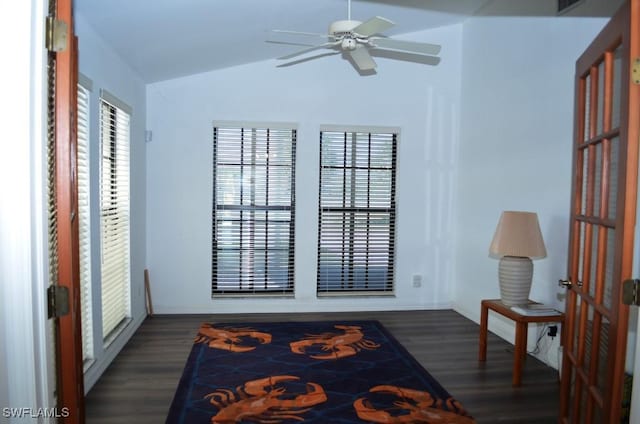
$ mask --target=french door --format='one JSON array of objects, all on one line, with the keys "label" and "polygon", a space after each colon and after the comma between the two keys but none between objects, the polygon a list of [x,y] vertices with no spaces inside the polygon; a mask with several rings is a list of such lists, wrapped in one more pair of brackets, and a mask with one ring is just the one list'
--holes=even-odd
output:
[{"label": "french door", "polygon": [[[77,199],[77,121],[77,40],[73,32],[72,0],[49,0],[49,17],[67,25],[61,30],[67,37],[52,36],[58,40],[66,38],[66,42],[57,43],[48,53],[48,158],[49,194],[49,236],[50,280],[52,285],[66,289],[69,308],[55,308],[54,327],[56,344],[57,397],[61,423],[84,423],[84,395],[81,338],[79,274],[79,241]],[[67,296],[50,295],[52,299],[62,299]],[[68,309],[68,313],[62,313],[61,309]],[[65,293],[61,289],[56,293]]]},{"label": "french door", "polygon": [[628,0],[576,62],[573,161],[573,181],[568,269],[565,324],[561,385],[560,423],[620,423],[629,308],[621,303],[621,281],[631,278],[636,210],[640,105],[640,86],[632,80],[632,59],[640,57],[640,0]]}]

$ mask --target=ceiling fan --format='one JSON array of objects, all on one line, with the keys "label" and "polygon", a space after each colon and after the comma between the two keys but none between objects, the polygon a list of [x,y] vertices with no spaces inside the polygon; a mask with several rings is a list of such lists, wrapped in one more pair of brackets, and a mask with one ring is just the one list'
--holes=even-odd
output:
[{"label": "ceiling fan", "polygon": [[[331,49],[335,51],[327,54],[343,54],[351,59],[356,69],[361,72],[373,72],[377,65],[370,53],[370,49],[379,50],[390,50],[396,53],[395,58],[402,59],[402,54],[424,56],[435,56],[440,52],[441,46],[434,44],[393,39],[380,34],[396,24],[385,17],[376,16],[364,22],[351,19],[351,0],[348,0],[348,19],[336,21],[329,25],[328,34],[282,30],[274,30],[272,32],[296,35],[325,38],[329,41],[277,58],[279,60],[288,60],[313,51],[323,49]],[[307,59],[294,62],[296,63],[328,55],[324,53]]]}]

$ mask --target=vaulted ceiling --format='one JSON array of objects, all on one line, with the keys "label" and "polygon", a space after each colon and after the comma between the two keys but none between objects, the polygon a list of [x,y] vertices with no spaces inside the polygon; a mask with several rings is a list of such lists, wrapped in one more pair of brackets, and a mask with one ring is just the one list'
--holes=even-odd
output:
[{"label": "vaulted ceiling", "polygon": [[[304,47],[276,43],[268,41],[309,43],[309,39],[289,37],[273,33],[273,29],[326,33],[329,23],[347,18],[347,0],[99,0],[75,0],[75,10],[78,17],[85,20],[147,83],[274,58]],[[352,18],[363,21],[374,16],[383,16],[395,22],[396,26],[384,33],[390,35],[413,32],[462,22],[474,14],[506,10],[506,14],[528,14],[527,7],[535,13],[553,14],[555,0],[352,0]]]}]

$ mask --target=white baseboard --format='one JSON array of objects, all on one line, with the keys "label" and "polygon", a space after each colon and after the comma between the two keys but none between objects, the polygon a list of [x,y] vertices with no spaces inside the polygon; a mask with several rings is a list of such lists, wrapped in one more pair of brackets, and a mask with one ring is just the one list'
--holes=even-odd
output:
[{"label": "white baseboard", "polygon": [[453,308],[450,303],[438,303],[426,305],[422,304],[400,304],[380,302],[358,305],[354,299],[346,299],[327,298],[307,303],[299,303],[292,299],[287,302],[287,299],[273,300],[267,303],[258,299],[243,299],[242,303],[235,299],[225,299],[214,301],[210,305],[198,306],[154,305],[154,314],[221,314],[248,313],[286,313],[353,312],[395,311],[406,310],[440,310]]}]

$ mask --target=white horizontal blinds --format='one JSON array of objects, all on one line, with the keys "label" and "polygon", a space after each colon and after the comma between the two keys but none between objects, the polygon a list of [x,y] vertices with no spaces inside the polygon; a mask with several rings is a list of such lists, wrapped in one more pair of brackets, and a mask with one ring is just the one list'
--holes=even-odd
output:
[{"label": "white horizontal blinds", "polygon": [[112,102],[110,97],[103,92],[101,102],[101,126],[100,130],[101,146],[101,231],[102,275],[102,303],[103,337],[108,338],[130,314],[130,241],[129,156],[130,114]]},{"label": "white horizontal blinds", "polygon": [[[47,60],[47,145],[46,153],[47,167],[47,192],[48,268],[49,286],[58,285],[58,244],[56,192],[56,148],[55,125],[56,121],[55,108],[55,93],[56,63],[55,54],[49,52]],[[56,320],[47,320],[47,337],[48,341],[47,363],[48,369],[55,370],[58,362],[56,344]],[[52,1],[48,4],[50,8],[56,3]],[[54,393],[53,402],[57,401],[57,397]]]},{"label": "white horizontal blinds", "polygon": [[320,138],[321,149],[320,166],[318,262],[318,294],[337,292],[391,292],[393,288],[395,237],[395,184],[397,135],[393,133],[322,131]]},{"label": "white horizontal blinds", "polygon": [[77,182],[78,190],[79,247],[80,253],[80,292],[82,335],[82,343],[83,361],[93,358],[92,304],[91,289],[91,242],[90,219],[90,183],[89,160],[89,103],[90,91],[81,84],[78,84],[77,103],[77,162],[78,178]]},{"label": "white horizontal blinds", "polygon": [[214,166],[212,276],[212,295],[235,294],[293,293],[294,269],[294,203],[296,130],[291,128],[227,125],[214,127]]}]

